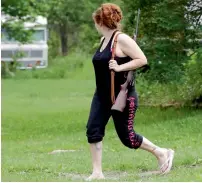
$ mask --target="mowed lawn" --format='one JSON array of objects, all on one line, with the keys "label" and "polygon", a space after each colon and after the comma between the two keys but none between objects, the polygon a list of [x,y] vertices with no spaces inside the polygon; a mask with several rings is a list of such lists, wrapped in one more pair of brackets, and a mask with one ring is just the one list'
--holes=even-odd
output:
[{"label": "mowed lawn", "polygon": [[[90,175],[91,171],[91,162],[88,143],[87,144],[85,132],[91,101],[94,90],[94,80],[81,80],[77,79],[57,80],[33,80],[2,80],[2,128],[1,132],[2,136],[2,181],[53,181],[57,182],[62,181],[82,181]],[[103,162],[103,171],[106,177],[106,181],[187,181],[202,181],[202,110],[187,109],[163,109],[140,107],[136,114],[135,127],[136,131],[160,146],[172,148],[176,151],[175,156],[173,169],[168,175],[162,176],[146,176],[142,174],[146,171],[157,169],[157,161],[152,155],[145,151],[128,149],[122,145],[117,136],[111,119],[109,122],[106,131],[106,135],[104,139]],[[69,152],[53,154],[48,153],[56,149],[75,150]]]}]

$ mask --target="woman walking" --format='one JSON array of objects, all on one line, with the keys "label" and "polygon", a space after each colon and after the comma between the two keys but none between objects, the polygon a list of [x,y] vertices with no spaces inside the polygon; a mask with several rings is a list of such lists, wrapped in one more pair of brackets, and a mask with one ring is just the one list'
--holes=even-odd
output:
[{"label": "woman walking", "polygon": [[[133,123],[138,104],[138,100],[134,80],[128,85],[127,99],[126,106],[122,112],[111,110],[113,104],[111,100],[111,78],[110,73],[112,69],[115,73],[115,81],[114,83],[115,99],[120,92],[120,87],[126,80],[126,75],[128,71],[135,70],[147,64],[147,60],[144,54],[134,40],[124,33],[119,32],[119,28],[122,17],[122,13],[120,7],[114,4],[106,3],[101,5],[93,14],[93,19],[97,30],[103,37],[101,40],[100,46],[93,57],[93,61],[96,83],[96,89],[92,101],[90,113],[87,125],[87,131],[86,133],[91,152],[93,171],[88,180],[100,179],[104,179],[104,176],[102,172],[102,141],[105,134],[105,127],[111,115],[112,116],[117,134],[121,142],[127,147],[133,149],[137,149],[139,148],[147,151],[153,154],[157,158],[160,170],[158,171],[163,174],[170,172],[174,155],[174,150],[163,148],[157,146],[141,135],[135,132]],[[114,51],[115,55],[114,60],[111,60],[112,54],[111,48],[114,43],[116,40],[116,47]]]}]

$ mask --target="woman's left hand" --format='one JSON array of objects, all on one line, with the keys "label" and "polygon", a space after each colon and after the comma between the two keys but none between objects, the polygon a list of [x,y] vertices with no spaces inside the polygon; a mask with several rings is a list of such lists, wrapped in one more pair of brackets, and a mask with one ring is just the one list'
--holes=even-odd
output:
[{"label": "woman's left hand", "polygon": [[111,69],[115,71],[116,72],[120,72],[121,70],[121,69],[120,65],[118,65],[116,60],[110,60],[109,63],[109,69]]}]

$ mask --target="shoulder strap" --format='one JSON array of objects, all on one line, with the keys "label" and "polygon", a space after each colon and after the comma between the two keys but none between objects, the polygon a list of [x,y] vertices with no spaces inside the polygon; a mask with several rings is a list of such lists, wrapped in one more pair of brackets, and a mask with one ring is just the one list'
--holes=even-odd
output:
[{"label": "shoulder strap", "polygon": [[100,43],[104,43],[103,42],[105,38],[104,35],[102,38],[101,36]]},{"label": "shoulder strap", "polygon": [[114,37],[114,42],[112,39],[111,53],[112,51],[112,58],[110,59],[114,59],[115,57],[115,51],[117,43],[117,39],[119,34],[122,34],[122,32],[117,32],[119,33],[116,33]]},{"label": "shoulder strap", "polygon": [[[115,96],[114,85],[114,81],[115,73],[112,69],[111,72],[111,100],[113,105],[115,102]],[[114,60],[115,56],[115,52],[116,48],[118,35],[122,33],[121,32],[117,32],[119,33],[116,33],[114,37],[114,41],[112,41],[112,45],[111,49],[112,55],[111,59]]]}]

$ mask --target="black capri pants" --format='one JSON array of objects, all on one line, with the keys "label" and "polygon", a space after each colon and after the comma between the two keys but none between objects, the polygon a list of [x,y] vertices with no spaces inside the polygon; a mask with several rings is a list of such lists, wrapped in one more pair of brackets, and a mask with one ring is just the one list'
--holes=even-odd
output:
[{"label": "black capri pants", "polygon": [[133,90],[128,91],[128,94],[126,106],[123,112],[122,112],[111,110],[112,105],[110,101],[108,104],[98,95],[97,90],[95,93],[92,100],[90,113],[87,124],[86,128],[87,128],[86,134],[89,143],[96,143],[102,141],[105,134],[105,127],[107,124],[110,117],[111,115],[112,117],[114,122],[115,128],[119,138],[124,145],[130,148],[136,149],[140,147],[142,143],[143,139],[143,137],[135,132],[133,127],[134,125],[134,119],[138,104],[138,100],[137,95],[135,89],[131,89]]}]

